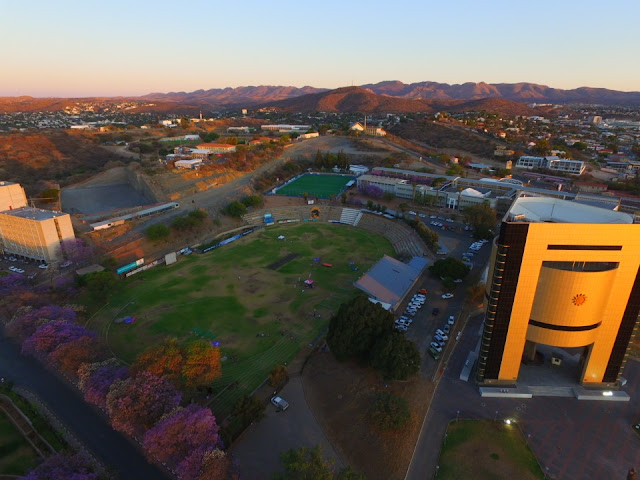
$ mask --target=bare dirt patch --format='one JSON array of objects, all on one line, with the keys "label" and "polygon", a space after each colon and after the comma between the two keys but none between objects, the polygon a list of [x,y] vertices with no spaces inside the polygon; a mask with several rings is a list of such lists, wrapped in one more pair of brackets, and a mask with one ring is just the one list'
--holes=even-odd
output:
[{"label": "bare dirt patch", "polygon": [[281,267],[290,262],[299,256],[299,254],[297,253],[291,253],[283,258],[267,266],[268,269],[272,270],[276,270]]},{"label": "bare dirt patch", "polygon": [[[338,363],[330,353],[326,352],[313,355],[306,365],[303,376],[303,385],[307,402],[331,443],[341,457],[344,463],[348,464],[371,480],[380,479],[402,479],[405,475],[433,389],[433,384],[417,376],[409,381],[385,384],[380,375],[370,369],[364,369],[352,363]],[[390,391],[405,398],[409,404],[412,415],[409,425],[398,431],[382,432],[372,427],[367,419],[367,413],[376,395],[379,391]]]}]

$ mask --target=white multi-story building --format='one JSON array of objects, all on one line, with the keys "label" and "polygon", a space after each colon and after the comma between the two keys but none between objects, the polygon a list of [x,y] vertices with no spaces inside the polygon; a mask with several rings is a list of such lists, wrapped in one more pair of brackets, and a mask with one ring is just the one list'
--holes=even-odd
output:
[{"label": "white multi-story building", "polygon": [[584,171],[586,167],[583,161],[563,159],[556,156],[521,156],[516,163],[515,168],[532,169],[544,169],[576,175],[581,175]]},{"label": "white multi-story building", "polygon": [[25,192],[21,185],[16,183],[5,181],[0,181],[0,211],[1,211],[14,209],[29,205],[28,204]]},{"label": "white multi-story building", "polygon": [[61,259],[61,242],[74,239],[75,237],[69,214],[23,206],[18,208],[0,212],[0,246],[5,253],[18,255],[46,262],[55,261]]},{"label": "white multi-story building", "polygon": [[266,131],[287,132],[305,132],[311,129],[311,125],[299,125],[277,124],[271,125],[262,125],[261,129]]}]

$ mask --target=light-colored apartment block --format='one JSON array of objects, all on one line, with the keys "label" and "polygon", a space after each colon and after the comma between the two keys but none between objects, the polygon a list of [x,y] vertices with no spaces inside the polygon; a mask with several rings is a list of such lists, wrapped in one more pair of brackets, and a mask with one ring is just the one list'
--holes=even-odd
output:
[{"label": "light-colored apartment block", "polygon": [[19,208],[28,205],[25,192],[21,185],[16,183],[4,181],[0,181],[0,211],[1,211]]},{"label": "light-colored apartment block", "polygon": [[61,257],[61,242],[74,239],[75,237],[69,214],[27,207],[22,207],[0,212],[0,247],[5,253],[12,254],[47,262],[58,261]]}]

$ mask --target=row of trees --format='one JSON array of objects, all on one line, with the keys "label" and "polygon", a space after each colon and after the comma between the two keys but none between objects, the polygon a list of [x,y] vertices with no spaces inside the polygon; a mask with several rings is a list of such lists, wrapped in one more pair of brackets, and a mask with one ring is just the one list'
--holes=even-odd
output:
[{"label": "row of trees", "polygon": [[145,233],[148,239],[153,241],[162,240],[166,238],[170,235],[172,230],[178,232],[191,230],[203,223],[207,217],[207,213],[203,210],[197,209],[193,209],[188,214],[175,218],[172,222],[170,228],[162,224],[155,224],[146,228]]},{"label": "row of trees", "polygon": [[[193,404],[181,407],[182,395],[178,388],[190,389],[209,383],[220,374],[220,355],[218,349],[203,341],[184,346],[180,345],[174,340],[168,340],[140,355],[131,368],[122,365],[110,355],[95,333],[76,323],[78,314],[72,309],[52,304],[38,305],[37,298],[25,297],[31,305],[20,308],[7,324],[6,333],[22,343],[22,352],[36,357],[61,371],[76,383],[87,401],[106,411],[114,429],[140,438],[145,454],[152,460],[158,461],[175,470],[179,479],[231,478],[235,475],[231,460],[224,451],[216,420],[209,409]],[[34,470],[29,478],[72,478],[44,476],[46,472],[59,472],[61,460],[55,458]],[[24,286],[5,281],[0,283],[0,289],[9,294],[24,293]],[[95,478],[90,472],[77,477],[82,480]],[[77,461],[66,459],[71,466]]]},{"label": "row of trees", "polygon": [[352,301],[341,305],[336,315],[331,318],[327,337],[327,341],[335,357],[340,361],[352,359],[362,362],[382,372],[386,379],[405,379],[417,372],[420,365],[420,356],[414,343],[410,341],[402,334],[394,331],[394,319],[393,314],[383,309],[380,305],[374,304],[364,296],[359,296]]},{"label": "row of trees", "polygon": [[239,201],[234,201],[229,204],[223,209],[223,213],[229,216],[235,217],[239,218],[247,212],[247,208],[262,205],[263,201],[262,197],[258,195],[250,195],[245,197]]},{"label": "row of trees", "polygon": [[413,219],[404,219],[411,227],[415,229],[418,234],[422,239],[425,243],[429,249],[435,252],[439,249],[439,237],[438,233],[433,231],[430,229],[420,221]]},{"label": "row of trees", "polygon": [[324,169],[331,169],[336,167],[342,170],[348,170],[350,165],[350,160],[348,155],[341,150],[336,154],[334,154],[328,151],[323,154],[320,150],[317,150],[314,162],[315,167],[319,170]]}]

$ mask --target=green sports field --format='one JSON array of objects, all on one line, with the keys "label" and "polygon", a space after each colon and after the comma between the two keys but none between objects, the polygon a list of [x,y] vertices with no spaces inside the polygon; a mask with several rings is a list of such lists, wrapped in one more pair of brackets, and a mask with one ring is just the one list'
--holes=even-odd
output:
[{"label": "green sports field", "polygon": [[[251,392],[263,381],[274,366],[291,360],[302,347],[317,337],[339,305],[358,293],[352,283],[385,254],[393,255],[392,245],[385,238],[352,227],[313,223],[268,227],[230,244],[202,255],[180,256],[177,264],[157,267],[124,280],[121,288],[112,298],[109,304],[92,318],[89,325],[107,337],[109,345],[117,356],[131,363],[137,354],[168,336],[174,336],[184,343],[200,338],[221,342],[221,355],[227,359],[223,363],[223,377],[214,384],[214,410],[219,416],[229,411],[239,396]],[[135,323],[127,325],[113,321],[135,315]],[[315,288],[305,288],[304,282],[309,277],[315,282]],[[329,263],[334,267],[325,267],[321,263]],[[283,241],[278,239],[279,234],[287,238]]]},{"label": "green sports field", "polygon": [[306,174],[279,189],[275,192],[280,195],[293,196],[303,196],[306,192],[310,197],[327,198],[337,195],[341,192],[349,181],[354,179],[354,177],[335,175],[313,174]]}]

